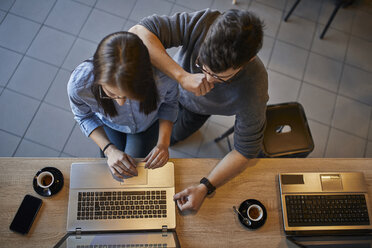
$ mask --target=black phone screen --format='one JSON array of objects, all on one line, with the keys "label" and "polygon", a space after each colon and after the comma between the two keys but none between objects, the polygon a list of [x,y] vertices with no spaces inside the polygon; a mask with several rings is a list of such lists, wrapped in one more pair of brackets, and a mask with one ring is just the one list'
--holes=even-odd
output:
[{"label": "black phone screen", "polygon": [[42,200],[33,196],[29,195],[26,195],[23,200],[10,226],[10,230],[23,234],[27,234],[28,233],[35,218],[42,204]]}]

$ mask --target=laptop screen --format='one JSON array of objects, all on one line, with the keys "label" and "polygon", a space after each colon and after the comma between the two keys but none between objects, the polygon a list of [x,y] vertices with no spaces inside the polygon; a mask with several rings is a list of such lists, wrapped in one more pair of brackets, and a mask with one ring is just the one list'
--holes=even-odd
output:
[{"label": "laptop screen", "polygon": [[372,248],[372,234],[366,234],[364,235],[335,236],[287,236],[287,239],[298,247],[305,248],[356,248],[354,247],[363,248]]},{"label": "laptop screen", "polygon": [[117,233],[82,234],[78,236],[73,233],[68,233],[54,248],[64,248],[66,247],[71,248],[94,247],[160,247],[175,248],[180,247],[179,244],[176,233],[172,231],[166,232],[139,232]]}]

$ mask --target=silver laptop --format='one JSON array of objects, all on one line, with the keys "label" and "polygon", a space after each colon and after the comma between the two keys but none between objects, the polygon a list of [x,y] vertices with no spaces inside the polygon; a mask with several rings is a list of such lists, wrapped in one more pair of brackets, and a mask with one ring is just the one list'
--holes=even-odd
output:
[{"label": "silver laptop", "polygon": [[359,172],[324,172],[320,173],[279,173],[279,179],[281,198],[283,222],[285,233],[297,235],[304,234],[316,234],[362,232],[367,232],[372,230],[371,219],[371,206],[366,183],[363,174]]},{"label": "silver laptop", "polygon": [[68,208],[67,227],[68,234],[59,243],[58,247],[81,247],[85,245],[96,245],[100,246],[111,245],[147,247],[180,247],[175,231],[176,223],[175,203],[172,198],[175,193],[174,182],[174,165],[170,162],[160,168],[152,170],[144,168],[144,162],[137,165],[138,176],[121,180],[114,179],[106,163],[102,162],[84,163],[72,163],[70,173],[70,184]]}]

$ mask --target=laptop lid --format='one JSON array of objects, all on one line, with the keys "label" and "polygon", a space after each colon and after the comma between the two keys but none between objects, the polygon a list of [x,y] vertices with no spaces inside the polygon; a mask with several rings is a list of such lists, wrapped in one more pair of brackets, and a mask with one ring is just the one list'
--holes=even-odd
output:
[{"label": "laptop lid", "polygon": [[76,233],[68,233],[53,247],[58,248],[98,247],[159,247],[176,248],[180,247],[179,241],[177,235],[175,231],[157,232],[153,232],[138,232],[116,233],[94,233],[77,235]]},{"label": "laptop lid", "polygon": [[372,248],[372,234],[366,234],[364,235],[348,235],[342,236],[338,235],[332,236],[287,236],[287,240],[288,240],[297,247],[306,248],[354,248],[358,247],[359,248]]},{"label": "laptop lid", "polygon": [[174,167],[173,163],[169,162],[162,167],[153,170],[144,168],[144,163],[139,163],[137,167],[138,175],[137,177],[128,178],[121,181],[114,179],[106,163],[104,162],[85,162],[83,163],[72,163],[70,173],[70,183],[67,224],[67,231],[74,232],[78,230],[82,232],[91,231],[111,231],[152,230],[173,229],[176,227],[175,210],[175,203],[172,198],[175,193],[174,182]]}]

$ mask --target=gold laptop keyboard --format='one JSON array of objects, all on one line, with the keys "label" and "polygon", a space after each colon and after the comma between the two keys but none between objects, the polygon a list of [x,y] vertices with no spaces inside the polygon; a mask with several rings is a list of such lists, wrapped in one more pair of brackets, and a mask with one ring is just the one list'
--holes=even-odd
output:
[{"label": "gold laptop keyboard", "polygon": [[79,245],[75,248],[111,248],[121,248],[138,247],[150,247],[148,248],[155,247],[168,247],[167,244],[128,244],[124,245],[120,244],[117,244],[113,245]]},{"label": "gold laptop keyboard", "polygon": [[79,245],[75,248],[111,248],[121,248],[138,247],[150,247],[148,248],[155,247],[168,247],[167,244],[128,244],[124,245],[120,244],[117,244],[113,245]]},{"label": "gold laptop keyboard", "polygon": [[354,194],[352,195],[297,195],[285,196],[288,221],[288,226],[292,227],[301,226],[325,226],[356,225],[368,225],[370,224],[365,196],[363,195]]},{"label": "gold laptop keyboard", "polygon": [[156,218],[167,218],[166,201],[166,191],[115,191],[109,192],[79,192],[78,198],[77,217],[78,220],[87,220],[110,219]]}]

